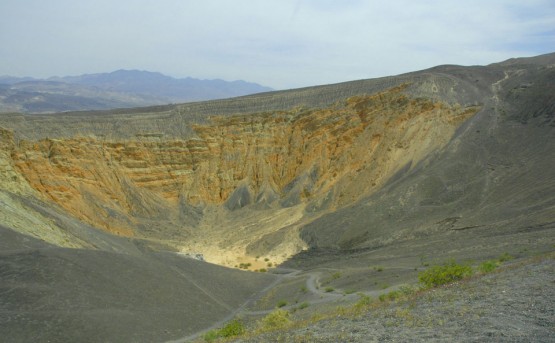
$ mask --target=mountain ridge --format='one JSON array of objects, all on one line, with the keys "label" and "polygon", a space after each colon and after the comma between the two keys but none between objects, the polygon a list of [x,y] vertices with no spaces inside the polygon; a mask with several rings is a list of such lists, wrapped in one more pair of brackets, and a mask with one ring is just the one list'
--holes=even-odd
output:
[{"label": "mountain ridge", "polygon": [[83,74],[78,76],[52,77],[45,79],[37,79],[26,77],[20,78],[8,76],[0,76],[0,84],[4,84],[0,92],[0,111],[6,112],[43,113],[82,110],[93,110],[156,105],[227,98],[256,93],[271,91],[271,88],[240,80],[232,81],[226,81],[218,79],[210,80],[202,80],[188,77],[180,79],[167,76],[157,72],[121,69],[110,73]]}]

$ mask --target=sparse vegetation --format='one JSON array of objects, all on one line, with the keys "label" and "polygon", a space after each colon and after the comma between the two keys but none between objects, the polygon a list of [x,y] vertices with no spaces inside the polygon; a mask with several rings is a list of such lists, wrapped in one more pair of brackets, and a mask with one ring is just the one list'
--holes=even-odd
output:
[{"label": "sparse vegetation", "polygon": [[400,291],[402,295],[407,296],[413,294],[416,290],[414,286],[408,285],[401,285],[403,286],[399,287],[399,291]]},{"label": "sparse vegetation", "polygon": [[460,280],[472,274],[472,270],[471,266],[458,264],[453,260],[452,260],[441,266],[434,266],[418,274],[418,278],[421,284],[426,288],[436,287],[445,284]]},{"label": "sparse vegetation", "polygon": [[296,308],[300,309],[304,309],[308,307],[309,307],[310,304],[308,302],[304,302],[302,303]]},{"label": "sparse vegetation", "polygon": [[293,313],[299,310],[302,310],[308,308],[310,305],[310,303],[306,302],[304,302],[291,309],[291,313]]},{"label": "sparse vegetation", "polygon": [[245,333],[245,326],[241,321],[237,320],[233,320],[220,329],[216,330],[212,330],[208,332],[204,335],[204,340],[208,342],[212,342],[220,338],[226,338],[233,337],[241,335]]},{"label": "sparse vegetation", "polygon": [[328,292],[333,292],[334,290],[334,288],[332,287],[326,287],[325,290],[325,292],[330,293]]},{"label": "sparse vegetation", "polygon": [[367,307],[374,302],[373,298],[362,293],[359,293],[360,298],[353,306],[353,310],[357,313],[361,312],[362,310],[367,308]]},{"label": "sparse vegetation", "polygon": [[429,267],[429,263],[426,261],[426,257],[423,255],[421,255],[420,258],[420,262],[421,266],[427,267],[428,265]]},{"label": "sparse vegetation", "polygon": [[494,270],[498,267],[499,263],[498,261],[492,260],[487,260],[489,261],[485,261],[478,266],[478,270],[482,273],[486,273],[490,272]]},{"label": "sparse vegetation", "polygon": [[[446,301],[451,299],[440,292],[452,292],[452,288],[443,290],[424,290],[413,285],[403,285],[398,288],[400,289],[383,294],[377,300],[359,292],[360,299],[353,306],[338,306],[329,311],[314,313],[309,319],[294,322],[289,318],[290,313],[279,308],[258,322],[258,334],[266,334],[272,331],[278,331],[263,337],[262,341],[289,341],[288,330],[296,330],[295,342],[311,342],[316,340],[311,334],[302,332],[303,327],[312,325],[321,320],[330,320],[330,324],[337,320],[349,322],[349,318],[358,318],[368,311],[373,311],[371,317],[381,317],[381,325],[387,328],[405,325],[409,327],[439,327],[445,325],[446,321],[442,316],[432,317],[422,316],[417,307],[418,298],[427,299],[439,299],[438,303],[446,305]],[[445,275],[456,276],[462,275],[469,276],[473,269],[468,265],[458,264],[451,260],[443,265],[432,267],[426,271],[436,270],[437,279],[444,279]],[[468,307],[463,306],[453,314],[460,316],[466,315],[470,312]],[[308,307],[310,303],[304,302],[293,308],[292,312]],[[348,337],[342,335],[342,331],[333,337],[340,341],[347,341]],[[481,265],[499,265],[498,260],[484,261]],[[304,341],[298,334],[300,328],[303,336],[311,338]],[[460,292],[465,292],[465,287],[461,285]],[[451,304],[447,307],[451,310]]]},{"label": "sparse vegetation", "polygon": [[277,309],[269,314],[265,317],[261,319],[259,323],[260,329],[266,331],[275,330],[279,329],[284,328],[292,322],[289,318],[289,312],[285,310],[281,309]]},{"label": "sparse vegetation", "polygon": [[276,305],[277,308],[279,308],[283,307],[287,305],[287,301],[283,300],[279,300],[277,304]]},{"label": "sparse vegetation", "polygon": [[400,298],[402,295],[401,291],[390,291],[392,292],[382,294],[379,296],[379,300],[383,302],[387,300],[390,301],[394,301]]},{"label": "sparse vegetation", "polygon": [[503,263],[504,262],[510,261],[510,260],[514,259],[514,257],[506,252],[505,252],[498,258],[499,262]]}]

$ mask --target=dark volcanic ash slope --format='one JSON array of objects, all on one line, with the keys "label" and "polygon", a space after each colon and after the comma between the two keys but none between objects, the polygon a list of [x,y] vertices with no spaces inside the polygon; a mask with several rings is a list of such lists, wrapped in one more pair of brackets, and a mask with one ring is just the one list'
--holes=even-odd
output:
[{"label": "dark volcanic ash slope", "polygon": [[483,102],[482,110],[464,124],[446,147],[392,178],[381,190],[351,206],[329,214],[303,228],[301,235],[313,248],[354,249],[378,247],[405,240],[428,237],[440,238],[446,242],[457,241],[461,246],[478,243],[462,238],[467,235],[498,237],[499,242],[506,240],[502,236],[525,232],[542,231],[548,241],[553,239],[555,224],[555,88],[555,56],[551,54],[540,58],[511,60],[507,62],[479,68],[437,67],[434,71],[470,80],[475,79],[478,84],[485,75],[490,86],[477,101]]},{"label": "dark volcanic ash slope", "polygon": [[20,234],[0,225],[0,338],[4,342],[160,342],[184,336],[205,328],[215,321],[223,319],[273,280],[273,276],[232,270],[170,253],[157,253],[140,250],[130,242],[119,241],[120,253],[101,250],[60,248]]}]

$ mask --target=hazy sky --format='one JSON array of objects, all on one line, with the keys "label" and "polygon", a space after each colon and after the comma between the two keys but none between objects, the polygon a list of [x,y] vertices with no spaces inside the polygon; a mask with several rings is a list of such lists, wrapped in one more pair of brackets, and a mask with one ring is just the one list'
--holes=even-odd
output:
[{"label": "hazy sky", "polygon": [[0,75],[43,77],[73,75],[128,69],[156,71],[175,77],[193,77],[203,79],[247,80],[279,89],[330,83],[397,74],[443,64],[488,64],[512,57],[529,56],[555,51],[555,0],[458,0],[423,1],[413,0],[364,1],[360,0],[39,0],[0,0]]}]

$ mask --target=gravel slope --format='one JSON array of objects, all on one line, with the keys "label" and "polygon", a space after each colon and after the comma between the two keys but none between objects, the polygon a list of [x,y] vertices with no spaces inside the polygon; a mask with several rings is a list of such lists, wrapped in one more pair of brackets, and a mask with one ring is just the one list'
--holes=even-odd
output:
[{"label": "gravel slope", "polygon": [[496,272],[459,283],[428,291],[414,299],[373,309],[359,316],[339,316],[317,322],[312,326],[265,334],[250,338],[238,340],[235,342],[555,342],[555,259],[553,254],[548,258],[509,265]]}]

